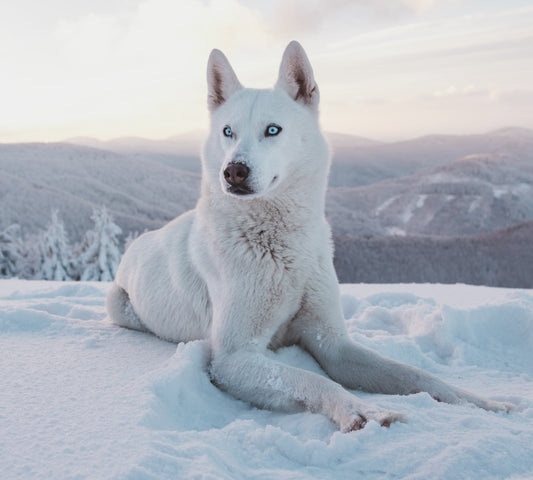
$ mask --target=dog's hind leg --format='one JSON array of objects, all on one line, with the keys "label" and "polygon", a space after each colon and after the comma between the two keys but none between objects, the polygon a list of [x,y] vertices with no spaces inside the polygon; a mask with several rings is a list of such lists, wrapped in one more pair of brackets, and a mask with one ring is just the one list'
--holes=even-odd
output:
[{"label": "dog's hind leg", "polygon": [[148,331],[144,326],[135,312],[129,298],[128,293],[114,282],[108,293],[106,299],[106,309],[111,320],[118,325],[124,327],[141,331]]},{"label": "dog's hind leg", "polygon": [[328,374],[334,379],[346,387],[352,389],[362,390],[372,393],[406,395],[421,392],[427,392],[436,400],[452,404],[467,402],[471,403],[486,410],[495,411],[508,411],[513,408],[511,404],[488,400],[474,394],[451,385],[443,381],[431,374],[415,367],[388,359],[373,351],[352,341],[347,337],[336,337],[326,348],[327,340],[323,342],[322,347],[312,346],[308,341],[306,346]]},{"label": "dog's hind leg", "polygon": [[452,404],[457,403],[468,402],[487,410],[496,411],[513,409],[511,404],[487,400],[481,397],[451,385],[428,373],[415,367],[385,358],[380,354],[354,342],[350,339],[346,330],[339,301],[332,291],[328,297],[316,298],[303,307],[301,316],[292,327],[298,330],[301,345],[312,354],[329,376],[346,388],[375,393],[406,395],[421,392],[427,392],[436,400]]}]

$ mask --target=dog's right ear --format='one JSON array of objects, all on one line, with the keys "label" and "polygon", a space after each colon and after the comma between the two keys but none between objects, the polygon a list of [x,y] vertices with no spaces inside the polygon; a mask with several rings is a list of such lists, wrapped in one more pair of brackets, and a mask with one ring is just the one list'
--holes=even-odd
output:
[{"label": "dog's right ear", "polygon": [[219,50],[213,49],[209,57],[207,71],[208,95],[208,106],[210,111],[214,110],[224,103],[230,96],[238,90],[243,88],[229,62],[224,54]]}]

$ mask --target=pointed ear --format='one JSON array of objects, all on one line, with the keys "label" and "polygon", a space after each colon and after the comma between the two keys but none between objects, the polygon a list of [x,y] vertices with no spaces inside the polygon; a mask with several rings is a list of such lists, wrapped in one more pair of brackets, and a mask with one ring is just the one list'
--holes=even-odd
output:
[{"label": "pointed ear", "polygon": [[213,49],[209,57],[207,71],[208,95],[208,104],[209,110],[213,111],[221,105],[234,93],[239,89],[243,88],[236,76],[229,62],[225,56],[220,50]]},{"label": "pointed ear", "polygon": [[297,41],[292,41],[286,48],[281,62],[278,80],[276,84],[276,88],[281,88],[287,91],[294,100],[314,109],[318,109],[319,97],[319,91],[313,75],[313,71],[307,56],[301,45]]}]

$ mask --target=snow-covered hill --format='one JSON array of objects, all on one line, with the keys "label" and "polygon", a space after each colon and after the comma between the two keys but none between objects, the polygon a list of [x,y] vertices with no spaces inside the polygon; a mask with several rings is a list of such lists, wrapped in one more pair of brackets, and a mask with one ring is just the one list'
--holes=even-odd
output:
[{"label": "snow-covered hill", "polygon": [[516,224],[533,220],[533,160],[501,154],[476,154],[458,159],[443,166],[422,170],[410,176],[384,181],[364,187],[340,188],[330,188],[328,199],[328,213],[334,232],[382,235],[421,235],[450,236],[474,235],[502,229]]},{"label": "snow-covered hill", "polygon": [[[90,137],[74,137],[65,140],[65,143],[90,147],[117,153],[140,153],[165,154],[174,156],[193,157],[198,157],[200,152],[201,146],[205,138],[206,132],[200,131],[193,131],[187,133],[176,135],[170,137],[157,140],[138,137],[122,137],[105,141]],[[198,173],[201,167],[198,165]]]},{"label": "snow-covered hill", "polygon": [[[324,416],[308,413],[289,414],[255,409],[218,390],[210,381],[207,371],[210,353],[208,344],[202,341],[176,346],[149,335],[116,327],[105,318],[104,299],[108,284],[36,282],[0,280],[0,460],[0,478],[9,480],[90,479],[152,480],[184,478],[241,479],[420,479],[528,479],[533,471],[533,291],[438,285],[342,285],[343,306],[352,338],[390,357],[421,367],[451,382],[491,398],[513,402],[517,409],[509,414],[488,412],[468,405],[449,405],[433,401],[428,394],[397,396],[357,394],[384,407],[405,412],[409,423],[383,428],[372,422],[360,431],[342,435]],[[294,346],[271,354],[276,360],[321,373],[315,361]]]},{"label": "snow-covered hill", "polygon": [[[451,235],[493,231],[521,221],[533,220],[531,185],[533,173],[533,130],[509,128],[482,135],[456,136],[434,136],[387,144],[348,135],[328,134],[334,155],[330,178],[328,213],[336,234],[388,234],[393,233]],[[52,208],[57,208],[75,242],[90,226],[90,216],[94,207],[106,205],[126,236],[129,231],[157,228],[195,204],[199,190],[201,133],[194,132],[158,141],[136,138],[123,138],[105,142],[85,138],[71,139],[69,144],[26,144],[0,145],[0,231],[16,221],[27,234],[45,228]]]},{"label": "snow-covered hill", "polygon": [[[51,210],[57,209],[67,228],[72,240],[78,241],[91,226],[90,218],[94,207],[106,206],[126,235],[131,231],[158,228],[171,219],[194,206],[198,196],[200,175],[165,165],[161,158],[139,157],[86,147],[59,143],[55,144],[22,144],[0,145],[0,231],[13,223],[18,223],[26,234],[44,229],[49,222]],[[200,161],[188,159],[188,163]]]},{"label": "snow-covered hill", "polygon": [[516,127],[512,127],[494,131],[479,135],[432,135],[404,141],[378,144],[345,146],[331,141],[333,152],[333,163],[330,176],[330,187],[351,187],[368,185],[385,180],[411,175],[424,169],[442,166],[462,157],[479,154],[504,155],[532,164],[533,160],[533,130]]},{"label": "snow-covered hill", "polygon": [[[413,236],[446,237],[437,246],[454,255],[446,256],[434,249],[433,259],[460,258],[464,242],[471,244],[471,239],[454,242],[454,238],[483,235],[533,221],[533,130],[508,128],[481,135],[451,136],[436,135],[403,142],[385,143],[348,135],[328,134],[334,155],[327,198],[327,217],[332,225],[339,258],[355,262],[352,252],[364,237],[388,237],[377,240],[385,246],[393,259],[406,258],[405,245],[420,245],[420,239],[408,240]],[[92,226],[91,216],[95,207],[105,206],[126,237],[131,233],[158,228],[195,205],[199,193],[201,133],[191,133],[157,141],[138,138],[122,138],[104,142],[93,139],[70,139],[73,143],[0,145],[0,233],[14,223],[19,223],[24,238],[43,230],[49,225],[52,210],[57,209],[72,242],[77,243]],[[339,276],[347,281],[370,281],[371,277],[360,277],[359,272],[372,271],[374,265],[359,254],[356,267],[359,273],[355,275],[353,266],[337,264]],[[427,272],[421,272],[429,281],[470,281],[470,277],[426,276]],[[392,277],[400,279],[392,265],[381,262],[376,273],[382,282],[386,281],[385,268],[392,269]],[[477,255],[476,272],[484,272],[491,267]],[[489,272],[478,281],[487,285],[499,276]],[[431,265],[431,272],[442,271],[448,264]],[[497,247],[503,253],[502,262],[515,252]],[[532,272],[521,286],[529,286],[533,281]],[[388,240],[397,235],[405,236],[404,240]]]}]

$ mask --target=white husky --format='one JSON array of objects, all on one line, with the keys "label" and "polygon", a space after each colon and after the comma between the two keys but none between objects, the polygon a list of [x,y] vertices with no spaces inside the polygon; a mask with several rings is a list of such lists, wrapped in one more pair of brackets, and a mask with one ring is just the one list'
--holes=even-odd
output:
[{"label": "white husky", "polygon": [[[424,391],[441,401],[455,403],[466,401],[489,410],[509,409],[508,405],[486,400],[451,386],[418,369],[389,360],[351,341],[346,330],[341,309],[338,284],[332,261],[331,232],[323,214],[329,161],[328,149],[318,124],[319,93],[308,58],[298,42],[291,42],[284,53],[276,86],[271,91],[243,88],[225,56],[214,49],[208,61],[208,103],[211,114],[211,130],[204,147],[201,193],[196,209],[184,214],[157,231],[144,234],[133,243],[125,254],[106,302],[109,315],[118,325],[152,332],[162,338],[177,342],[208,338],[212,347],[211,377],[216,384],[236,397],[264,408],[291,410],[301,408],[321,413],[336,423],[343,432],[362,428],[370,418],[385,426],[404,419],[402,414],[384,410],[362,401],[344,388],[392,394],[408,394]],[[267,350],[295,344],[299,345],[314,357],[331,379],[277,362],[265,354]]]}]

